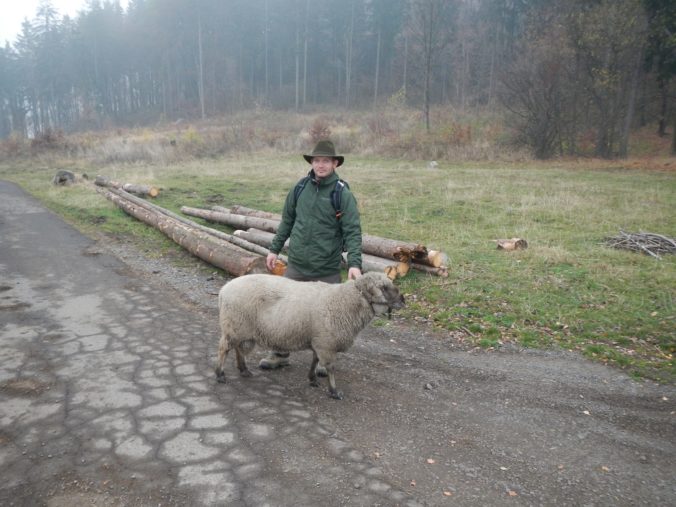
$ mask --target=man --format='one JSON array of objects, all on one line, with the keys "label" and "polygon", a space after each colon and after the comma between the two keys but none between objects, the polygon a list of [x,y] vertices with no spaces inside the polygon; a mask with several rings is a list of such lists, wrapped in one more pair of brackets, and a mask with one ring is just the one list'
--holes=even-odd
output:
[{"label": "man", "polygon": [[[312,166],[307,179],[302,180],[287,194],[280,225],[271,245],[266,261],[268,268],[271,272],[286,240],[290,238],[287,269],[284,276],[298,281],[320,281],[328,283],[341,283],[341,262],[343,249],[347,250],[348,279],[355,279],[361,275],[361,255],[362,243],[360,219],[355,198],[348,188],[335,171],[344,161],[344,157],[336,154],[334,144],[327,140],[317,143],[312,153],[302,157]],[[289,353],[274,351],[259,363],[259,368],[272,369],[289,364]],[[325,370],[320,364],[317,368],[317,375],[325,374]]]}]

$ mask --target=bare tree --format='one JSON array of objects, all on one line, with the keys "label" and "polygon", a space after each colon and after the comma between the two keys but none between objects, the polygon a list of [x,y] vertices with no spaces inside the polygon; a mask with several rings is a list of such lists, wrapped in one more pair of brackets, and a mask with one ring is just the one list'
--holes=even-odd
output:
[{"label": "bare tree", "polygon": [[439,54],[449,44],[452,34],[451,25],[453,0],[410,0],[408,28],[422,60],[424,77],[423,82],[423,112],[426,130],[430,131],[430,118],[431,84],[434,65]]}]

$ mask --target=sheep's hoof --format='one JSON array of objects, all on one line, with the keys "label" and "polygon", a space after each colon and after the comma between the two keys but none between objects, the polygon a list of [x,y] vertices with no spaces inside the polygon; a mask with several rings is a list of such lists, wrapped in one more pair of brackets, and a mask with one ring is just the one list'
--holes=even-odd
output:
[{"label": "sheep's hoof", "polygon": [[338,400],[342,400],[343,398],[343,394],[339,391],[330,389],[329,392],[329,396],[334,399]]},{"label": "sheep's hoof", "polygon": [[253,375],[251,371],[247,369],[240,371],[240,376],[243,377],[252,377]]},{"label": "sheep's hoof", "polygon": [[319,383],[315,378],[314,380],[310,380],[310,386],[315,387],[319,387]]},{"label": "sheep's hoof", "polygon": [[216,378],[217,382],[222,383],[226,383],[226,378],[224,373],[223,370],[219,369],[216,369]]}]

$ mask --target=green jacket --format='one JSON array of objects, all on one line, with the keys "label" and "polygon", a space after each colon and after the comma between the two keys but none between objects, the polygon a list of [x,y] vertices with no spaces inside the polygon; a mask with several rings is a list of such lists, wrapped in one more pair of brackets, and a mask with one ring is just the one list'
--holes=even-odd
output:
[{"label": "green jacket", "polygon": [[281,250],[286,240],[290,237],[288,262],[307,277],[321,277],[333,275],[340,271],[343,243],[348,254],[348,267],[361,267],[362,260],[361,256],[362,242],[360,219],[355,198],[348,188],[343,189],[341,199],[342,218],[337,219],[330,197],[339,177],[335,172],[318,184],[311,170],[312,180],[305,186],[295,203],[293,187],[287,196],[279,228],[269,250],[277,255]]}]

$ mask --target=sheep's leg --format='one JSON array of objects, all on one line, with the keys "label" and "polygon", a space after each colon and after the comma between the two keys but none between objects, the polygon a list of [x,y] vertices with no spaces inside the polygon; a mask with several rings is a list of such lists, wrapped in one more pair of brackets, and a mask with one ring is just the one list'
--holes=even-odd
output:
[{"label": "sheep's leg", "polygon": [[326,369],[327,370],[329,385],[329,396],[335,399],[341,400],[343,396],[341,392],[337,390],[335,379],[334,366],[335,352],[323,350],[319,350],[319,354],[315,353],[313,360],[313,368],[311,371],[311,375],[316,375],[314,368],[316,366],[315,359],[320,360]]},{"label": "sheep's leg", "polygon": [[316,353],[313,348],[313,357],[308,377],[312,387],[320,387],[317,379],[316,368],[319,361],[318,357]]},{"label": "sheep's leg", "polygon": [[245,359],[245,354],[241,351],[239,347],[235,347],[235,350],[237,367],[242,377],[251,377],[252,375],[251,371],[247,367]]},{"label": "sheep's leg", "polygon": [[227,335],[224,332],[219,343],[218,360],[218,364],[215,371],[216,375],[217,382],[221,383],[225,383],[226,379],[223,368],[227,356],[230,349],[229,342]]},{"label": "sheep's leg", "polygon": [[339,400],[343,400],[343,394],[337,390],[336,385],[334,371],[333,364],[329,365],[325,365],[328,373],[329,385],[329,395],[333,398]]}]

